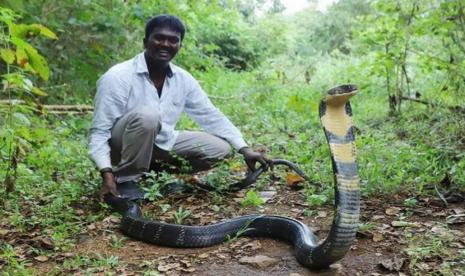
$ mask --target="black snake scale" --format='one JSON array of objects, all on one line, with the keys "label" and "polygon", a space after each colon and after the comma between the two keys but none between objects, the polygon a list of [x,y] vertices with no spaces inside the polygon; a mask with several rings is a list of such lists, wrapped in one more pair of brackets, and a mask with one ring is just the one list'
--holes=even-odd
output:
[{"label": "black snake scale", "polygon": [[[327,238],[319,242],[316,236],[305,224],[297,220],[280,216],[268,215],[248,215],[205,226],[192,226],[169,224],[151,220],[144,218],[140,209],[136,203],[108,195],[105,200],[116,211],[122,214],[121,230],[129,236],[139,240],[160,245],[175,247],[204,247],[224,242],[227,237],[235,237],[239,231],[241,235],[253,237],[267,237],[279,239],[293,244],[298,262],[307,267],[317,269],[326,267],[342,258],[349,249],[355,237],[359,220],[360,206],[360,196],[358,170],[356,159],[354,130],[352,124],[352,112],[348,99],[357,93],[357,87],[353,85],[344,85],[329,90],[325,98],[321,101],[319,110],[321,122],[330,148],[335,184],[335,215]],[[263,171],[259,171],[251,178],[246,179],[238,188],[242,188],[251,184]],[[296,170],[295,165],[285,160],[274,160],[274,164],[285,164]]]}]

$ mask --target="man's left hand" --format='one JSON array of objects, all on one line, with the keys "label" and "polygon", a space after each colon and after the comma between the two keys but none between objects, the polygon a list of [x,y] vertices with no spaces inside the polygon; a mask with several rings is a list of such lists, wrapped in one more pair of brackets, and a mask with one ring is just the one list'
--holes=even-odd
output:
[{"label": "man's left hand", "polygon": [[239,150],[239,154],[240,152],[244,157],[244,159],[246,163],[250,170],[254,171],[258,168],[255,167],[257,162],[261,164],[265,169],[266,170],[271,164],[271,160],[266,157],[263,153],[257,152],[253,150],[248,147],[244,147]]}]

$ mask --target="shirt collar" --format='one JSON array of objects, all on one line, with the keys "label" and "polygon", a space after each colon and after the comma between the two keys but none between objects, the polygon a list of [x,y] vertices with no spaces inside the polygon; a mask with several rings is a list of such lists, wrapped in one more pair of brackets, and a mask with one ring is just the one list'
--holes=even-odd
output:
[{"label": "shirt collar", "polygon": [[[135,62],[136,68],[136,73],[145,74],[149,74],[147,66],[144,55],[144,51],[136,56]],[[176,74],[178,70],[175,65],[170,62],[168,66],[167,74],[168,78],[172,78],[174,74]]]}]

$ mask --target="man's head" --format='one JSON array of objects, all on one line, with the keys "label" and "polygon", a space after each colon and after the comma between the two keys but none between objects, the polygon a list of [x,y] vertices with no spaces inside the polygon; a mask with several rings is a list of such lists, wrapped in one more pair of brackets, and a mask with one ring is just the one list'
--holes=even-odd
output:
[{"label": "man's head", "polygon": [[153,61],[160,62],[169,62],[177,53],[180,49],[185,32],[185,27],[182,21],[177,17],[170,15],[159,15],[148,20],[145,27],[144,47],[148,55]]}]

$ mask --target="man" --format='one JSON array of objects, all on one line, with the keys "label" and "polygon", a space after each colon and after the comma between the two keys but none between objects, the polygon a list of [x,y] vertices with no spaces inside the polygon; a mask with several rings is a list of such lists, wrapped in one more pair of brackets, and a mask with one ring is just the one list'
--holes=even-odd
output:
[{"label": "man", "polygon": [[[177,17],[169,15],[160,15],[149,20],[145,27],[145,36],[143,40],[144,52],[139,54],[132,59],[113,66],[97,81],[97,93],[95,97],[93,120],[89,138],[89,155],[101,172],[103,183],[100,193],[100,200],[108,193],[118,197],[120,188],[128,184],[134,185],[144,173],[148,171],[155,162],[175,163],[174,155],[186,159],[195,171],[208,169],[216,162],[230,155],[231,145],[243,155],[246,163],[251,170],[255,170],[256,162],[266,167],[269,161],[264,155],[249,148],[238,129],[212,104],[196,80],[186,71],[170,63],[181,47],[185,32],[184,24]],[[175,126],[183,110],[207,132],[189,131],[175,131]]]}]

